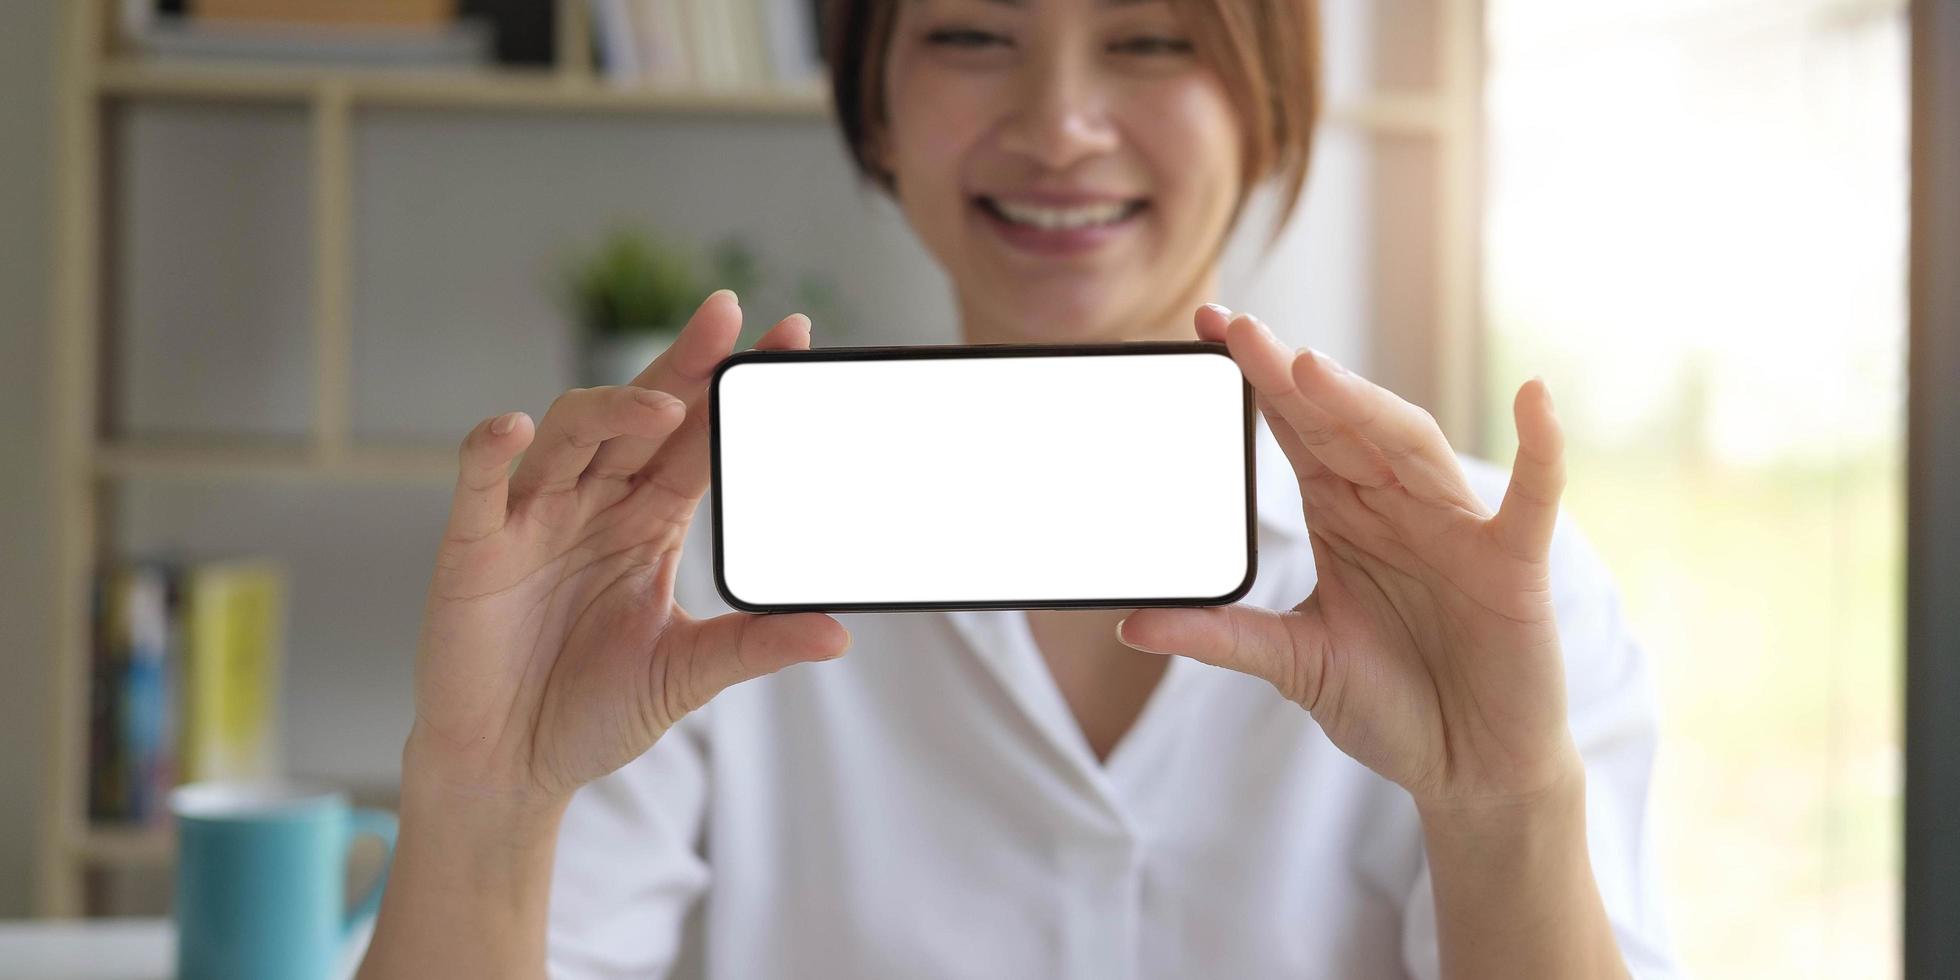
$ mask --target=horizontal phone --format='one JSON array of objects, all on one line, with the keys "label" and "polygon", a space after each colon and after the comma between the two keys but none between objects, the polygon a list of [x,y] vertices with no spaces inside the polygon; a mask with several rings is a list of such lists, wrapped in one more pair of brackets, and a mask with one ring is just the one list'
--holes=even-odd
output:
[{"label": "horizontal phone", "polygon": [[1180,606],[1232,603],[1248,592],[1256,570],[1253,392],[1223,344],[1193,341],[1098,344],[881,347],[739,352],[721,362],[709,389],[714,584],[731,608],[752,612]]}]

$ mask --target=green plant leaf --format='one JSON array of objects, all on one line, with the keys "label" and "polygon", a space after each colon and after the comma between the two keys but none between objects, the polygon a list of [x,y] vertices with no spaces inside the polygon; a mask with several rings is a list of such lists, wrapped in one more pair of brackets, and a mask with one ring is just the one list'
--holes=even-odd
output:
[{"label": "green plant leaf", "polygon": [[583,330],[605,335],[633,332],[677,332],[697,301],[700,290],[689,253],[638,228],[620,228],[611,233],[572,273],[570,287],[572,308]]}]

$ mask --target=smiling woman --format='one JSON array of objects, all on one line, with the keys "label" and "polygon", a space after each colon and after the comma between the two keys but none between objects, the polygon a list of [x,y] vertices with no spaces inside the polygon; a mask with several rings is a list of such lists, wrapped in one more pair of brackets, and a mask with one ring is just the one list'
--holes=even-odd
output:
[{"label": "smiling woman", "polygon": [[[1242,178],[1247,187],[1268,174],[1277,177],[1285,191],[1276,225],[1283,224],[1296,205],[1304,185],[1322,89],[1318,22],[1313,3],[1222,4],[1197,0],[1104,0],[1104,7],[1136,17],[1139,10],[1155,13],[1155,20],[1123,24],[1129,32],[1105,45],[1110,54],[1119,56],[1202,55],[1231,99],[1234,113],[1246,123]],[[884,66],[901,4],[871,0],[837,0],[831,6],[827,43],[840,127],[862,171],[890,191],[893,174],[877,155],[878,138],[888,125]],[[1012,38],[979,30],[953,28],[932,31],[932,43],[953,47],[1012,48]],[[974,0],[946,5],[956,8],[1027,7],[1017,0]]]},{"label": "smiling woman", "polygon": [[[1027,0],[842,0],[832,5],[828,45],[839,124],[862,175],[900,201],[921,240],[953,277],[968,337],[973,341],[1139,339],[1137,323],[1153,323],[1168,337],[1188,334],[1180,316],[1164,317],[1165,310],[1187,311],[1216,292],[1216,263],[1253,187],[1272,179],[1279,192],[1275,236],[1297,206],[1305,181],[1321,87],[1317,19],[1312,2],[1251,4],[1156,0],[1038,3]],[[1096,276],[1079,275],[1083,263],[1103,266]]]},{"label": "smiling woman", "polygon": [[[745,615],[716,599],[698,512],[709,485],[707,387],[743,325],[739,300],[726,290],[707,298],[676,342],[629,385],[567,392],[538,423],[519,412],[484,420],[464,441],[449,531],[436,559],[417,664],[416,723],[403,753],[402,833],[368,966],[369,976],[659,976],[681,959],[690,909],[705,910],[695,944],[711,977],[1672,976],[1645,844],[1646,794],[1656,733],[1644,653],[1623,624],[1612,579],[1558,507],[1565,482],[1564,436],[1543,383],[1525,383],[1511,403],[1519,450],[1510,471],[1456,455],[1429,413],[1311,349],[1289,350],[1260,319],[1215,305],[1219,253],[1251,190],[1275,180],[1290,211],[1306,171],[1318,85],[1312,0],[838,0],[830,37],[840,123],[861,173],[888,194],[950,281],[967,343],[1187,340],[1219,344],[1256,395],[1258,574],[1243,602],[1217,606]],[[761,349],[807,350],[810,322],[792,314],[762,336]],[[1165,463],[1131,450],[1117,476],[1149,481]],[[847,483],[863,474],[818,457],[809,478]],[[941,453],[988,455],[948,433]],[[1138,520],[1133,532],[1147,551],[1160,529]]]}]

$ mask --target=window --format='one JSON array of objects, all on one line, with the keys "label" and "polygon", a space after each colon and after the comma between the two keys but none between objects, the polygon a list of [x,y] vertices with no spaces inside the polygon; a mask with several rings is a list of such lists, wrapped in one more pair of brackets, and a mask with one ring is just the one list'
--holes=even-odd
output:
[{"label": "window", "polygon": [[1656,850],[1677,950],[1697,976],[1891,976],[1899,973],[1900,721],[1907,146],[1906,35],[1903,0],[1491,0],[1488,6],[1485,431],[1495,458],[1509,459],[1509,396],[1528,375],[1546,376],[1568,431],[1571,462],[1567,507],[1616,572],[1637,631],[1654,663],[1664,730],[1653,801]]}]

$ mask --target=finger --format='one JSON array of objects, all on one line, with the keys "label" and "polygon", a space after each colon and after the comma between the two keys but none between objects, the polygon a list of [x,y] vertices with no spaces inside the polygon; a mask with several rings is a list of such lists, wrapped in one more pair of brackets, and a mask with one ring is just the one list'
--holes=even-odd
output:
[{"label": "finger", "polygon": [[[1276,437],[1280,428],[1290,429],[1298,442],[1325,467],[1350,482],[1366,486],[1384,486],[1394,481],[1393,473],[1379,452],[1302,394],[1295,384],[1291,368],[1296,353],[1282,344],[1264,323],[1249,315],[1239,315],[1227,327],[1227,344],[1248,380],[1272,408],[1276,409],[1284,426],[1274,426]],[[1296,463],[1296,474],[1305,470],[1319,476],[1319,471]]]},{"label": "finger", "polygon": [[1541,560],[1547,556],[1558,514],[1559,503],[1565,484],[1564,439],[1548,389],[1542,379],[1534,378],[1521,387],[1514,401],[1514,414],[1519,440],[1510,483],[1491,526],[1505,552],[1525,560]]},{"label": "finger", "polygon": [[1309,348],[1297,354],[1290,367],[1294,385],[1307,398],[1377,450],[1401,485],[1420,500],[1451,502],[1482,514],[1487,513],[1469,488],[1461,467],[1433,415],[1378,385],[1348,371],[1331,358]]},{"label": "finger", "polygon": [[[690,417],[661,450],[642,469],[646,481],[682,499],[696,502],[708,492],[711,479],[708,416],[705,387],[698,403],[690,402]],[[794,314],[777,323],[763,339],[779,349],[807,349],[809,344],[809,320],[799,314]]]},{"label": "finger", "polygon": [[576,488],[580,476],[605,441],[626,434],[654,440],[664,439],[685,420],[681,401],[669,393],[631,386],[619,385],[570,390],[562,395],[552,405],[538,427],[538,435],[511,480],[511,494],[522,501],[565,492]]},{"label": "finger", "polygon": [[[743,323],[738,297],[732,290],[720,289],[709,295],[696,310],[674,342],[628,384],[633,387],[647,388],[666,392],[682,400],[687,416],[702,415],[707,384],[716,366],[733,350]],[[608,474],[639,472],[654,454],[653,447],[628,440],[623,443],[616,459],[601,446],[599,466]]]},{"label": "finger", "polygon": [[1222,305],[1209,303],[1199,307],[1194,315],[1194,323],[1198,339],[1202,341],[1224,343],[1226,338],[1226,328],[1232,317],[1231,311]]},{"label": "finger", "polygon": [[[1304,447],[1290,425],[1263,393],[1255,393],[1255,403],[1280,449],[1291,465],[1297,479],[1304,485],[1308,480],[1331,472],[1322,462]],[[1205,304],[1196,313],[1196,328],[1199,340],[1229,344],[1228,339],[1229,326],[1233,318],[1230,310],[1218,304]]]},{"label": "finger", "polygon": [[1264,394],[1255,396],[1255,402],[1266,422],[1268,430],[1291,465],[1297,478],[1304,488],[1308,481],[1330,473],[1330,469],[1306,447],[1293,427],[1267,399]]},{"label": "finger", "polygon": [[[1292,465],[1298,479],[1304,483],[1309,478],[1327,473],[1327,467],[1305,449],[1286,421],[1263,393],[1255,393],[1255,403],[1281,450]],[[1227,343],[1229,349],[1228,332],[1233,316],[1230,310],[1218,304],[1205,304],[1195,313],[1195,326],[1200,341]]]},{"label": "finger", "polygon": [[852,643],[849,632],[833,618],[824,613],[760,614],[733,612],[705,620],[681,620],[668,627],[673,647],[661,651],[670,672],[662,679],[680,714],[696,710],[730,686],[775,672],[796,663],[832,660],[842,656]]},{"label": "finger", "polygon": [[[623,436],[607,442],[599,451],[586,471],[586,476],[606,480],[623,480],[639,473],[653,457],[660,444],[639,437]],[[810,320],[802,314],[793,314],[779,322],[756,343],[756,349],[807,349],[810,345]],[[696,405],[690,405],[690,414],[702,414]],[[672,444],[672,436],[666,443]]]},{"label": "finger", "polygon": [[1153,607],[1136,610],[1117,624],[1117,640],[1144,652],[1179,655],[1267,680],[1289,699],[1311,710],[1317,702],[1326,660],[1326,634],[1311,604],[1305,609],[1281,612],[1241,603],[1208,607]]},{"label": "finger", "polygon": [[674,394],[692,407],[696,395],[704,389],[714,369],[731,351],[739,336],[742,320],[738,297],[732,290],[721,289],[709,295],[698,308],[673,344],[630,382],[634,386],[653,388]]},{"label": "finger", "polygon": [[480,422],[464,439],[459,450],[458,476],[453,495],[447,534],[452,541],[469,542],[478,540],[500,531],[506,522],[510,464],[531,442],[535,431],[529,416],[521,412],[513,412]]}]

